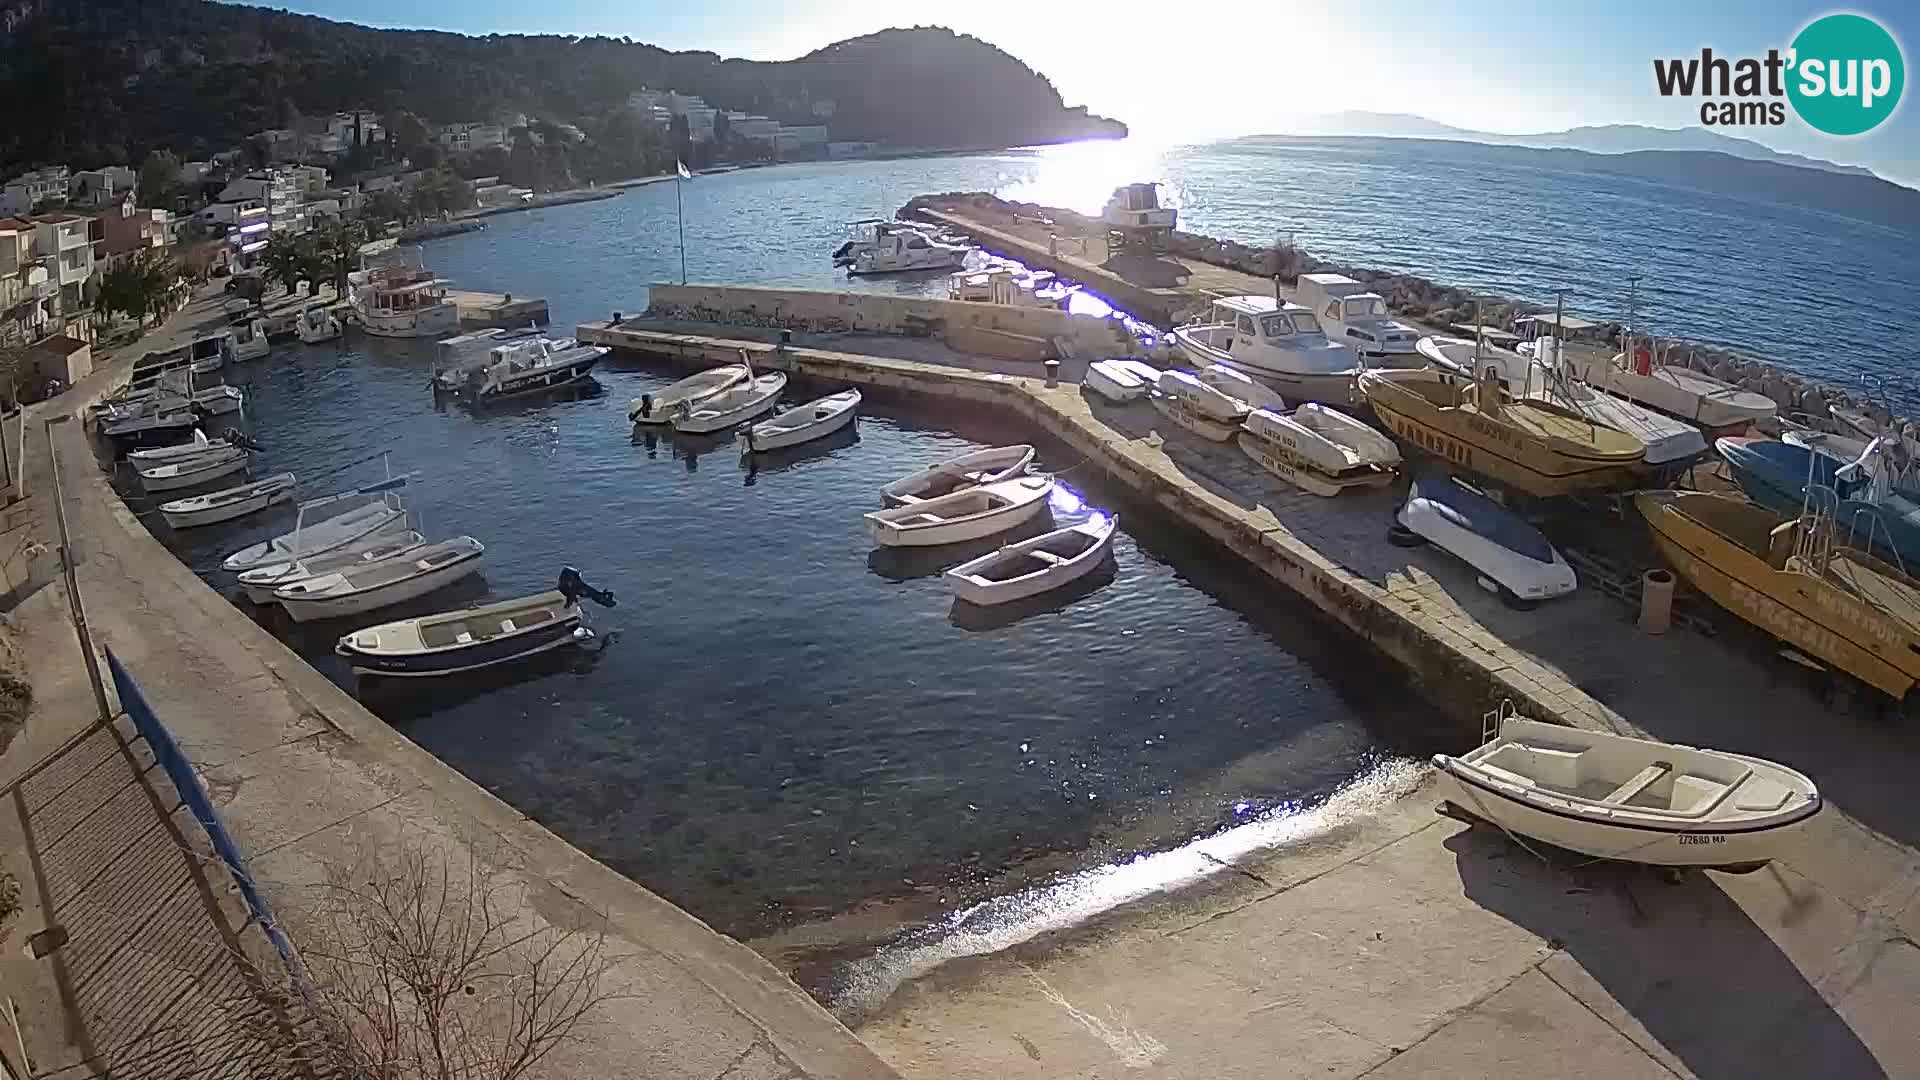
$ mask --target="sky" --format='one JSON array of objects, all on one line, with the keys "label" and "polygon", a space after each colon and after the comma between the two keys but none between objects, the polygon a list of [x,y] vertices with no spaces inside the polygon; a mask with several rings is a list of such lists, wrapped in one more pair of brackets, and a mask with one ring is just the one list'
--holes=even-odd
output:
[{"label": "sky", "polygon": [[[1781,0],[1615,0],[1594,4],[1411,0],[1145,3],[1128,0],[973,6],[926,0],[708,0],[699,7],[599,0],[277,0],[274,6],[370,25],[441,29],[469,33],[542,33],[621,36],[665,47],[768,60],[789,59],[831,42],[890,26],[941,25],[991,41],[1050,78],[1066,101],[1127,122],[1144,138],[1187,141],[1277,131],[1306,115],[1349,110],[1416,114],[1459,127],[1506,133],[1547,131],[1588,124],[1636,123],[1665,127],[1698,126],[1698,100],[1662,99],[1654,89],[1653,58],[1696,56],[1704,45],[1725,56],[1763,56],[1769,47],[1785,48],[1803,25],[1821,15],[1844,9],[1875,17],[1900,40],[1909,66],[1920,59],[1920,5],[1910,0],[1837,6]],[[1920,184],[1920,107],[1904,101],[1894,117],[1863,137],[1835,138],[1807,128],[1788,109],[1789,125],[1728,130],[1782,150],[1865,166],[1909,184]]]}]

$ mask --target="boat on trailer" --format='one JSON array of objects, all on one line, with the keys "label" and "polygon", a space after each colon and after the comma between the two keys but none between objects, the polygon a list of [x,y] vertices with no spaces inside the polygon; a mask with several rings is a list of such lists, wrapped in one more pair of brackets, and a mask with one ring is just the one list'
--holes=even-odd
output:
[{"label": "boat on trailer", "polygon": [[1497,728],[1480,747],[1463,756],[1434,755],[1439,789],[1451,808],[1515,834],[1597,858],[1656,866],[1751,872],[1780,856],[1786,844],[1820,812],[1823,800],[1812,779],[1783,765],[1746,755],[1526,720],[1505,709],[1496,714]]},{"label": "boat on trailer", "polygon": [[970,487],[976,487],[1017,477],[1026,472],[1035,457],[1035,448],[1027,443],[979,450],[934,464],[882,487],[883,504],[897,506],[937,497]]},{"label": "boat on trailer", "polygon": [[1011,544],[946,571],[944,578],[954,595],[967,603],[988,606],[1025,599],[1069,584],[1096,569],[1110,552],[1117,527],[1117,516],[1095,514],[1089,520]]},{"label": "boat on trailer", "polygon": [[1043,476],[1021,476],[863,515],[875,543],[883,547],[934,546],[981,539],[1009,531],[1045,511],[1054,480]]},{"label": "boat on trailer", "polygon": [[1209,323],[1180,326],[1170,332],[1174,345],[1196,365],[1205,366],[1223,362],[1266,380],[1290,401],[1315,401],[1342,406],[1349,404],[1355,394],[1355,379],[1364,368],[1355,353],[1345,345],[1328,339],[1314,313],[1299,304],[1281,303],[1267,296],[1246,295],[1214,299]]},{"label": "boat on trailer", "polygon": [[572,567],[566,567],[555,590],[472,608],[396,621],[355,631],[338,639],[335,653],[347,659],[356,674],[414,678],[450,675],[508,663],[556,649],[593,640],[595,634],[584,625],[583,598],[608,608],[616,604],[612,593],[589,587]]},{"label": "boat on trailer", "polygon": [[1656,357],[1649,342],[1633,339],[1638,343],[1606,360],[1592,355],[1569,356],[1571,370],[1582,380],[1594,386],[1700,426],[1715,434],[1742,431],[1753,423],[1775,416],[1779,405],[1772,399],[1678,364],[1665,362],[1666,352]]},{"label": "boat on trailer", "polygon": [[295,475],[289,471],[262,480],[207,494],[168,502],[158,508],[171,528],[182,529],[232,520],[290,500],[295,483]]}]

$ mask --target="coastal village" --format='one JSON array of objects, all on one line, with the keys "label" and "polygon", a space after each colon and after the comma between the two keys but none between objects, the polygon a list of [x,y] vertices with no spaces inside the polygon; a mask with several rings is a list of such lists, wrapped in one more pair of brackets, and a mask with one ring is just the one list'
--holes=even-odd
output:
[{"label": "coastal village", "polygon": [[[261,1075],[835,1077],[1920,1076],[1920,840],[1906,787],[1920,656],[1920,432],[1878,388],[1837,388],[1756,358],[1536,297],[1510,298],[1196,232],[1154,176],[1117,176],[1099,213],[968,192],[925,192],[854,222],[814,256],[847,284],[806,290],[754,280],[629,280],[634,305],[555,328],[546,297],[451,287],[433,243],[506,214],[790,161],[860,161],[906,149],[834,138],[831,101],[798,125],[643,88],[624,107],[665,167],[599,184],[527,167],[551,146],[594,142],[581,123],[518,116],[431,125],[358,109],[271,131],[201,162],[157,150],[137,165],[38,168],[0,185],[0,343],[17,399],[0,419],[5,619],[0,768],[13,809],[0,818],[0,1077]],[[890,935],[864,964],[837,968],[820,926],[745,944],[613,868],[426,749],[376,692],[399,683],[458,701],[553,677],[593,687],[597,670],[547,665],[604,651],[642,665],[627,626],[670,632],[662,583],[560,563],[552,587],[520,596],[485,587],[484,569],[570,557],[428,520],[406,430],[362,443],[347,416],[320,437],[373,451],[324,468],[284,451],[255,381],[280,368],[314,379],[359,363],[398,368],[432,409],[486,432],[529,410],[583,408],[635,462],[664,446],[686,477],[733,458],[757,495],[821,469],[901,411],[1020,434],[931,461],[902,455],[857,507],[820,498],[780,527],[855,526],[854,572],[935,583],[952,630],[991,636],[1139,586],[1116,554],[1127,529],[1151,521],[1261,584],[1258,598],[1419,697],[1436,751],[1382,762],[1329,795],[1142,847],[1010,897],[943,893],[925,926]],[[679,189],[647,225],[687,240]],[[544,471],[555,506],[590,501]],[[649,515],[695,495],[662,488]]]}]

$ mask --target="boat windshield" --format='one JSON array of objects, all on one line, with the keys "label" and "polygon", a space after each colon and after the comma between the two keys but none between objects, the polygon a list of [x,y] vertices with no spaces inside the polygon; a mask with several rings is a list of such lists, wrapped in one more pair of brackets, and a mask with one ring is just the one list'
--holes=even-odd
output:
[{"label": "boat windshield", "polygon": [[1387,315],[1383,299],[1376,297],[1346,299],[1344,306],[1344,316],[1349,319],[1359,317],[1383,317]]},{"label": "boat windshield", "polygon": [[1270,338],[1289,336],[1295,332],[1293,324],[1289,321],[1287,316],[1277,313],[1264,316],[1261,321],[1263,335]]}]

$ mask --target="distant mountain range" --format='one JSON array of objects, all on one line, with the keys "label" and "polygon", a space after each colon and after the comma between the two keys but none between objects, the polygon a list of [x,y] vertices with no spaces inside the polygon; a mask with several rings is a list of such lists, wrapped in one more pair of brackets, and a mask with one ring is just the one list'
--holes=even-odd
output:
[{"label": "distant mountain range", "polygon": [[1648,151],[1712,152],[1739,158],[1855,176],[1876,177],[1870,169],[1774,150],[1751,140],[1725,135],[1702,128],[1669,129],[1630,124],[1583,126],[1555,132],[1510,135],[1459,128],[1411,114],[1346,111],[1315,116],[1275,134],[1334,136],[1363,136],[1457,141],[1549,149],[1573,149],[1602,154],[1621,154]]}]

